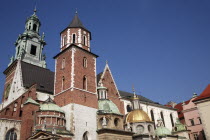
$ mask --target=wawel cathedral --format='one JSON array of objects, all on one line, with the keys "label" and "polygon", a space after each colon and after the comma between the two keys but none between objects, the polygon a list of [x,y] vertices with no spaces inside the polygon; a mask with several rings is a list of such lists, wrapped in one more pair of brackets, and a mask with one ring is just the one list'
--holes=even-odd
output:
[{"label": "wawel cathedral", "polygon": [[91,41],[91,33],[83,24],[76,13],[69,25],[60,33],[60,50],[54,58],[55,62],[55,72],[47,69],[46,65],[45,56],[42,52],[46,44],[45,39],[45,34],[39,34],[41,23],[35,12],[26,20],[24,32],[18,36],[15,42],[16,51],[5,71],[4,70],[5,80],[2,102],[0,105],[0,139],[3,140],[129,140],[178,139],[189,139],[186,126],[180,123],[176,109],[165,106],[150,100],[140,95],[136,95],[134,89],[132,94],[118,89],[108,63],[106,63],[103,71],[99,74],[96,69],[96,60],[98,56],[91,51],[90,41]]}]

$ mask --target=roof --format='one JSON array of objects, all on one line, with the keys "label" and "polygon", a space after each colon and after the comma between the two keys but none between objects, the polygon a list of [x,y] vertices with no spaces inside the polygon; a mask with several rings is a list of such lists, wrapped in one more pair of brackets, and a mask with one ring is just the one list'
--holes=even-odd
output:
[{"label": "roof", "polygon": [[25,102],[24,104],[32,103],[33,104],[38,105],[40,104],[36,102],[36,101],[29,97]]},{"label": "roof", "polygon": [[210,83],[206,88],[194,101],[194,102],[197,101],[202,100],[208,98],[210,98]]},{"label": "roof", "polygon": [[72,21],[71,22],[68,27],[73,28],[82,28],[88,31],[84,26],[79,18],[77,13],[76,13]]},{"label": "roof", "polygon": [[163,126],[158,127],[155,131],[155,134],[158,136],[162,136],[171,135],[171,131],[165,127]]},{"label": "roof", "polygon": [[61,109],[62,108],[55,104],[55,102],[51,99],[50,95],[47,100],[45,100],[43,104],[40,105],[40,110],[43,111],[55,111],[63,113],[65,112]]},{"label": "roof", "polygon": [[[178,113],[178,117],[181,119],[182,118],[184,118],[184,114],[182,113],[183,107],[182,105],[184,103],[178,103],[178,104],[173,107],[176,108]],[[187,104],[191,101],[189,100],[188,100],[184,102],[186,104]]]},{"label": "roof", "polygon": [[141,110],[137,109],[139,110],[134,110],[128,113],[128,115],[126,117],[126,123],[129,122],[129,123],[142,122],[151,122],[151,121],[148,115],[145,111]]},{"label": "roof", "polygon": [[120,114],[118,107],[110,100],[106,99],[102,100],[98,100],[98,108],[99,112],[104,113],[109,113]]},{"label": "roof", "polygon": [[[124,91],[119,90],[119,92],[122,98],[124,97],[129,98],[133,97],[133,93],[131,93]],[[139,97],[140,101],[150,102],[151,103],[156,103],[152,101],[153,100],[147,99],[147,98],[140,95],[135,95]]]},{"label": "roof", "polygon": [[54,88],[54,72],[53,72],[48,69],[37,66],[21,61],[22,74],[23,80],[23,86],[27,88],[34,84],[37,84],[37,90],[40,91],[45,92],[51,94],[53,94]]},{"label": "roof", "polygon": [[72,44],[67,47],[62,51],[52,58],[54,58],[55,59],[62,54],[71,48],[74,47],[78,49],[82,50],[89,53],[90,54],[96,57],[97,59],[98,55],[95,54],[80,47],[74,44]]}]

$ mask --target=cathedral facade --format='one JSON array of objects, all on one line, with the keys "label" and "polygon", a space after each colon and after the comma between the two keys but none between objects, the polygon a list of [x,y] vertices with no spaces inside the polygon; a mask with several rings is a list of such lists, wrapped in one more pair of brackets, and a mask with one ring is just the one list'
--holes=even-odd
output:
[{"label": "cathedral facade", "polygon": [[60,34],[61,39],[60,44],[60,50],[55,57],[55,73],[46,68],[45,55],[41,52],[46,44],[44,34],[40,35],[39,31],[41,26],[41,23],[35,12],[26,20],[24,32],[19,36],[15,43],[16,51],[4,73],[6,77],[5,82],[2,102],[0,106],[0,138],[3,140],[36,140],[34,139],[56,140],[60,139],[65,140],[122,140],[159,139],[163,138],[178,139],[178,135],[173,135],[174,128],[176,128],[176,120],[178,117],[176,109],[165,106],[150,100],[142,96],[135,94],[135,90],[131,93],[119,90],[107,62],[103,71],[97,75],[96,64],[96,60],[98,56],[91,51],[90,41],[91,41],[91,33],[83,24],[76,13],[72,21]]}]

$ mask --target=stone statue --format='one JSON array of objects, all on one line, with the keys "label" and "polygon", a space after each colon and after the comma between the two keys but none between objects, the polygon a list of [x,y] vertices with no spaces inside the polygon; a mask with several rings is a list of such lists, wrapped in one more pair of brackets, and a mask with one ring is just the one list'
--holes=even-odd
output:
[{"label": "stone statue", "polygon": [[24,48],[21,48],[19,53],[17,59],[22,59],[23,56],[25,52]]},{"label": "stone statue", "polygon": [[14,62],[14,58],[13,55],[10,59],[10,63],[7,65],[9,66]]},{"label": "stone statue", "polygon": [[107,121],[105,116],[104,116],[102,121],[102,125],[103,127],[107,126]]}]

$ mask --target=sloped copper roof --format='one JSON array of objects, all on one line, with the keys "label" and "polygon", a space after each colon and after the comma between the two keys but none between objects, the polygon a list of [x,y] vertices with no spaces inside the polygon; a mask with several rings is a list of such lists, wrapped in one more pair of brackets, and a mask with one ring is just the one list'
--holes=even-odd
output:
[{"label": "sloped copper roof", "polygon": [[21,65],[23,81],[23,86],[27,88],[34,84],[37,84],[37,90],[40,91],[45,92],[51,94],[53,94],[54,88],[54,72],[53,72],[48,69],[37,66],[21,61]]}]

